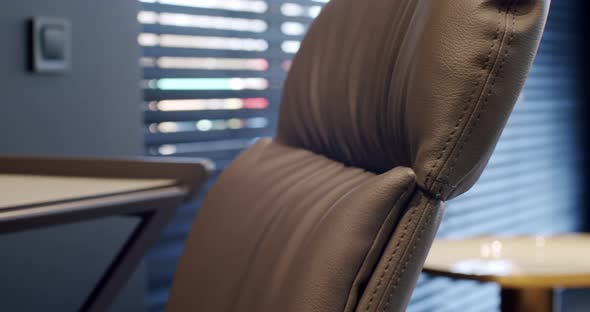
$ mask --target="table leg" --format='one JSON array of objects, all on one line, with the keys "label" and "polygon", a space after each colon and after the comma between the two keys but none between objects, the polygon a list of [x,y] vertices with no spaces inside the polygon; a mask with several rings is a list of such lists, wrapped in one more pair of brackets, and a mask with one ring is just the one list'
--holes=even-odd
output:
[{"label": "table leg", "polygon": [[511,289],[505,288],[501,290],[501,312],[554,312],[553,295],[553,289],[548,289],[542,288],[536,289]]}]

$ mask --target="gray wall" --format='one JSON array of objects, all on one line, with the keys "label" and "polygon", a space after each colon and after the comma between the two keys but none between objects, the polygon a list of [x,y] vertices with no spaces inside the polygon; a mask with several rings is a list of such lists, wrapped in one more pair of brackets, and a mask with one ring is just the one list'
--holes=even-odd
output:
[{"label": "gray wall", "polygon": [[[142,154],[143,139],[141,121],[138,59],[140,52],[137,42],[139,27],[136,21],[138,7],[136,0],[1,0],[0,5],[0,140],[0,154],[118,156]],[[109,219],[15,234],[0,236],[0,311],[74,311],[135,225],[137,220]],[[26,19],[33,16],[67,17],[71,20],[73,35],[73,60],[71,72],[61,76],[37,75],[27,72],[27,50]],[[144,281],[141,272],[136,274],[116,303],[115,311],[142,311],[144,307]]]},{"label": "gray wall", "polygon": [[[138,64],[140,52],[137,42],[138,25],[136,16],[138,8],[136,0],[2,0],[0,4],[0,114],[0,153],[86,155],[136,155],[142,152],[142,144],[139,78],[141,73]],[[71,72],[62,76],[34,75],[25,71],[28,56],[25,21],[30,16],[49,16],[66,17],[71,19],[73,35],[73,66]]]}]

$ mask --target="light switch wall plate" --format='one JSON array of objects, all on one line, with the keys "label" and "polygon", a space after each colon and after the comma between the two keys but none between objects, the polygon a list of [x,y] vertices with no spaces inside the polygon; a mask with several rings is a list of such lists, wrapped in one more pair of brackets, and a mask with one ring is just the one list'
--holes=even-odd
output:
[{"label": "light switch wall plate", "polygon": [[71,24],[69,20],[64,18],[46,17],[34,17],[31,21],[31,43],[32,53],[31,68],[33,72],[39,73],[62,74],[68,71],[71,67]]}]

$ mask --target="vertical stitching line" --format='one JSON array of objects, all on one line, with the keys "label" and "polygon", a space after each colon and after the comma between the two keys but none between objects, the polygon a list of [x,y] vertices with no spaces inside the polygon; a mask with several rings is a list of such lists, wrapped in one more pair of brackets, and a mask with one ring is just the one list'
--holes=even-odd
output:
[{"label": "vertical stitching line", "polygon": [[452,161],[446,176],[447,180],[455,167],[458,159],[462,154],[464,147],[469,141],[474,130],[479,123],[482,115],[484,113],[488,103],[489,103],[489,99],[493,92],[494,87],[498,77],[502,71],[509,54],[510,48],[515,36],[515,28],[517,9],[516,5],[518,1],[515,1],[513,8],[508,11],[512,12],[512,22],[510,34],[507,42],[505,51],[500,64],[497,70],[495,75],[493,77],[492,82],[476,118],[476,119],[470,127],[467,134],[465,138],[461,144],[459,150],[457,154]]},{"label": "vertical stitching line", "polygon": [[[425,182],[426,186],[428,186],[433,176],[433,173],[436,169],[444,155],[451,142],[459,131],[458,131],[462,121],[467,114],[466,114],[474,99],[476,99],[475,95],[480,85],[485,82],[481,80],[486,77],[483,71],[477,78],[472,91],[468,97],[458,120],[449,136],[444,145],[439,155],[434,163],[431,168],[426,178]],[[494,37],[493,38],[491,46],[482,70],[484,70],[491,66],[492,56],[497,41],[499,40],[500,36],[502,17],[502,10],[498,9],[499,16],[497,25],[497,29]]]},{"label": "vertical stitching line", "polygon": [[[461,145],[458,155],[453,159],[453,166],[450,167],[449,174],[452,169],[460,155],[466,142],[467,142],[475,127],[480,119],[482,114],[485,110],[485,104],[489,101],[489,97],[492,93],[493,87],[495,85],[496,79],[505,64],[505,62],[509,53],[509,48],[514,38],[514,34],[517,9],[515,6],[514,9],[508,11],[513,13],[512,20],[511,31],[502,60],[498,69],[493,77],[492,83],[482,106],[474,123],[470,128],[465,139]],[[414,254],[417,244],[421,239],[424,231],[431,220],[434,210],[428,214],[428,217],[417,238],[413,245],[412,249],[401,270],[396,279],[394,284],[388,293],[388,298],[383,308],[383,311],[387,311],[392,299],[394,291],[397,287],[401,278]]]},{"label": "vertical stitching line", "polygon": [[405,225],[399,240],[398,241],[395,246],[386,263],[386,265],[379,278],[378,282],[373,291],[365,311],[369,311],[369,310],[377,292],[383,281],[385,275],[389,269],[392,261],[398,250],[401,243],[404,239],[408,229],[409,225],[413,219],[417,210],[418,209],[414,209]]},{"label": "vertical stitching line", "polygon": [[[412,258],[416,249],[418,242],[420,241],[425,230],[430,223],[436,209],[432,209],[428,214],[426,219],[413,245],[409,255],[396,279],[395,283],[389,291],[388,297],[382,311],[386,312],[389,306],[394,293],[398,286],[402,276],[406,269],[408,264]],[[429,205],[430,203],[426,204]]]}]

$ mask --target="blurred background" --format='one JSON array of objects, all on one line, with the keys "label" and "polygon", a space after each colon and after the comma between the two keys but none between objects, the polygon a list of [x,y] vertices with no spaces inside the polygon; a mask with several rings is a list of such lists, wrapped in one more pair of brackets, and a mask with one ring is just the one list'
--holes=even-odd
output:
[{"label": "blurred background", "polygon": [[[209,181],[208,186],[234,157],[258,138],[274,135],[282,84],[307,28],[328,0],[88,0],[20,0],[0,2],[0,35],[6,39],[0,50],[0,83],[3,99],[0,109],[0,154],[17,154],[105,156],[170,156],[210,158],[215,162],[217,169]],[[587,194],[586,138],[588,50],[585,13],[588,5],[582,0],[553,0],[545,34],[532,71],[494,154],[482,178],[470,192],[448,203],[439,237],[459,238],[488,234],[504,235],[525,234],[546,235],[589,230],[589,207],[585,205]],[[56,278],[64,289],[93,278],[87,269],[78,271],[78,281],[63,281],[63,270],[70,270],[77,261],[94,264],[99,272],[103,264],[92,255],[75,247],[82,243],[71,236],[105,234],[109,237],[93,242],[106,254],[113,253],[133,225],[127,220],[112,219],[48,231],[41,243],[38,232],[0,237],[1,250],[18,250],[24,243],[31,247],[23,255],[54,265],[51,273],[44,272],[36,287],[53,284]],[[199,205],[198,201],[181,209],[148,256],[115,308],[124,311],[163,311],[183,244]],[[72,25],[72,69],[62,76],[39,76],[26,71],[28,51],[24,19],[32,16],[57,16],[69,19]],[[492,284],[454,281],[422,275],[408,311],[498,311],[500,289]],[[577,290],[560,293],[561,302],[565,307],[590,296],[590,291]],[[69,250],[52,256],[37,252],[48,245],[54,250]],[[16,278],[27,280],[29,273],[21,263],[21,270]]]}]

